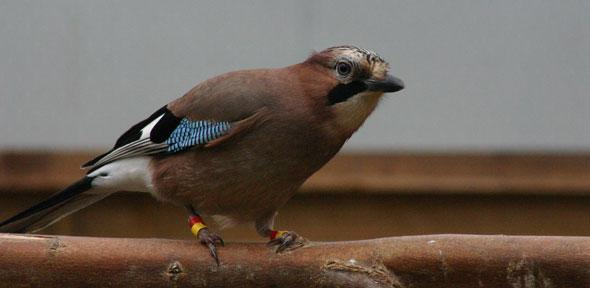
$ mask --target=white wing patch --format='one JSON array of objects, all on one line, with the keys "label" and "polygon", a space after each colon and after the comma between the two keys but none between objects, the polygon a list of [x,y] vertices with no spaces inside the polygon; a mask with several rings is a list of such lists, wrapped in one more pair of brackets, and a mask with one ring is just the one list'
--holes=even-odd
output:
[{"label": "white wing patch", "polygon": [[93,164],[93,167],[97,167],[118,159],[124,158],[128,158],[136,156],[148,155],[162,152],[166,151],[168,145],[164,143],[155,143],[150,140],[150,134],[152,130],[158,122],[165,115],[162,115],[152,121],[141,130],[141,135],[139,139],[122,146],[112,151]]},{"label": "white wing patch", "polygon": [[148,118],[133,126],[118,139],[115,147],[106,153],[95,158],[84,165],[83,167],[88,168],[92,171],[106,164],[123,159],[141,156],[147,156],[160,153],[178,153],[195,147],[202,146],[228,133],[231,128],[231,123],[226,121],[191,120],[177,117],[164,106]]}]

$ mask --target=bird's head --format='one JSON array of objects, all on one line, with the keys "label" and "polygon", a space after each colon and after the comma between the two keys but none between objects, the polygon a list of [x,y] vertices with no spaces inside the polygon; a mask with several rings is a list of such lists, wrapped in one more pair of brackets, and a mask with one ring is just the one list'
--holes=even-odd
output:
[{"label": "bird's head", "polygon": [[322,85],[317,85],[319,93],[314,93],[317,101],[323,105],[325,113],[329,115],[327,121],[331,128],[338,130],[349,136],[360,127],[376,106],[384,93],[395,92],[404,89],[404,84],[402,80],[389,74],[390,67],[386,61],[374,52],[353,46],[337,46],[315,53],[303,63],[313,68],[318,73],[313,73],[317,83],[321,81]]}]

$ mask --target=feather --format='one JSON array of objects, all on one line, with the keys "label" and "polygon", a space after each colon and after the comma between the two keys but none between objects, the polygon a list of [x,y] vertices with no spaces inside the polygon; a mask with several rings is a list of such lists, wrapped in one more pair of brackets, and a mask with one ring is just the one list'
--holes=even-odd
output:
[{"label": "feather", "polygon": [[108,196],[110,194],[97,194],[83,193],[92,189],[92,185],[93,177],[85,177],[71,185],[65,189],[55,194],[43,201],[0,223],[0,232],[8,232],[12,233],[19,232],[33,232],[41,229],[72,213],[92,204]]},{"label": "feather", "polygon": [[217,214],[211,216],[211,219],[218,225],[220,229],[224,229],[231,228],[241,222],[239,221],[233,217],[229,216],[221,215]]},{"label": "feather", "polygon": [[193,147],[202,146],[224,135],[229,132],[232,126],[230,122],[226,121],[215,121],[201,120],[193,121],[186,118],[176,117],[165,105],[149,117],[135,125],[125,132],[116,142],[115,146],[109,151],[84,164],[82,168],[90,168],[89,173],[104,165],[117,160],[135,157],[153,155],[158,154],[175,153],[187,150]]}]

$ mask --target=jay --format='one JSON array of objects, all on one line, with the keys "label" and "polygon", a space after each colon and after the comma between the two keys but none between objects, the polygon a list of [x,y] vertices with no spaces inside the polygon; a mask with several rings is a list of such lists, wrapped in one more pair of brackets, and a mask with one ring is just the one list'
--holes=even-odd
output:
[{"label": "jay", "polygon": [[166,105],[122,134],[112,149],[83,165],[88,171],[83,178],[45,200],[0,223],[0,232],[35,232],[78,210],[88,206],[118,191],[135,191],[149,193],[158,199],[186,208],[192,233],[206,246],[218,264],[216,244],[224,241],[208,229],[200,216],[205,215],[225,225],[252,223],[261,236],[270,238],[269,245],[275,245],[277,253],[303,245],[295,231],[276,231],[272,224],[279,208],[289,200],[304,181],[331,159],[374,110],[384,93],[398,91],[404,88],[403,81],[389,74],[389,64],[374,52],[352,46],[336,46],[313,54],[301,63],[279,69],[261,69],[230,72],[202,82],[182,96]]}]

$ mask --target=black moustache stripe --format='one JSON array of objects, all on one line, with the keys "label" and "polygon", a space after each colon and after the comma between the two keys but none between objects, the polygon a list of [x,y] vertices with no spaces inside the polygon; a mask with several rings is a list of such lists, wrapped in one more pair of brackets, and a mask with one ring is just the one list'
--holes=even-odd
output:
[{"label": "black moustache stripe", "polygon": [[328,94],[328,105],[333,105],[338,103],[343,102],[355,95],[361,92],[366,91],[368,87],[364,82],[358,81],[354,81],[347,84],[340,84],[334,87]]}]

